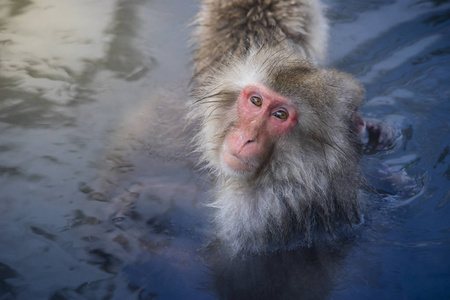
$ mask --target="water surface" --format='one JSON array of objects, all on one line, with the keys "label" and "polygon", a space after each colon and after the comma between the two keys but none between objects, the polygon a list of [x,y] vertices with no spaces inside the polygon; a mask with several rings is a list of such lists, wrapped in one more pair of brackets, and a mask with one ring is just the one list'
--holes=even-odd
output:
[{"label": "water surface", "polygon": [[362,114],[366,117],[384,120],[401,132],[401,137],[391,150],[365,156],[361,166],[375,190],[367,192],[365,219],[354,239],[334,249],[298,249],[231,263],[204,248],[211,234],[210,213],[205,204],[210,186],[205,175],[196,170],[194,157],[186,150],[191,131],[181,122],[189,77],[191,73],[188,24],[198,8],[197,1],[131,0],[69,1],[31,0],[0,3],[0,299],[423,299],[450,299],[450,138],[449,134],[450,100],[450,5],[449,1],[400,0],[354,1],[326,0],[331,27],[328,65],[355,75],[365,85],[367,92]]}]

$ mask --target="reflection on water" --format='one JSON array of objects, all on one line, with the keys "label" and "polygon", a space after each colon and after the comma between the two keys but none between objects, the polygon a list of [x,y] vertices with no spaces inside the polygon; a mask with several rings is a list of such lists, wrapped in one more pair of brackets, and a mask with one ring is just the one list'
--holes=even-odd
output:
[{"label": "reflection on water", "polygon": [[357,1],[326,0],[332,25],[329,64],[353,74],[367,86],[367,100],[362,112],[365,116],[384,120],[402,133],[394,148],[381,153],[367,155],[361,164],[375,191],[368,191],[365,220],[354,239],[330,249],[297,250],[229,262],[207,241],[211,234],[208,208],[202,204],[208,199],[208,184],[195,168],[195,160],[189,152],[188,141],[192,130],[182,122],[187,82],[190,74],[187,24],[197,9],[197,1],[131,0],[69,1],[29,0],[0,3],[0,299],[339,299],[440,299],[449,298],[450,254],[449,130],[450,100],[450,4],[446,1],[403,0]]}]

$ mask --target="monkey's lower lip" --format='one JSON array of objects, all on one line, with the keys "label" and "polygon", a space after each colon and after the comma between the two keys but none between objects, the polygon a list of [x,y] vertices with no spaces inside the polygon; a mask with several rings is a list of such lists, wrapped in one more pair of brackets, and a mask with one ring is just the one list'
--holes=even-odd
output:
[{"label": "monkey's lower lip", "polygon": [[247,172],[251,171],[255,169],[255,166],[239,157],[225,150],[226,151],[222,151],[222,159],[225,164],[231,169],[238,172]]}]

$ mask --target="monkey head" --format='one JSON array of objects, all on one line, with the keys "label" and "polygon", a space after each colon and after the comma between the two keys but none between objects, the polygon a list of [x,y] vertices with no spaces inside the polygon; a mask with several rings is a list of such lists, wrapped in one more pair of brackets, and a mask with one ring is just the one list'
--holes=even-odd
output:
[{"label": "monkey head", "polygon": [[229,62],[204,79],[206,83],[196,90],[198,100],[195,106],[195,111],[204,125],[197,137],[197,145],[209,167],[227,176],[250,177],[268,169],[277,172],[275,168],[303,167],[298,165],[299,159],[316,163],[314,157],[326,155],[329,165],[325,169],[341,162],[340,155],[354,156],[353,130],[359,104],[364,92],[360,84],[349,75],[337,71],[318,68],[307,61],[294,55],[284,56],[272,48],[268,49],[262,48],[252,52],[245,61],[230,58]]}]

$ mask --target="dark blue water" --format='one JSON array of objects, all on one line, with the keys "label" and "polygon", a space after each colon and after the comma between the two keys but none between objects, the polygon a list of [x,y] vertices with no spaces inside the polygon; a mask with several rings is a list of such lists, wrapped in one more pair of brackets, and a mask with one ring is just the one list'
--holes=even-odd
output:
[{"label": "dark blue water", "polygon": [[328,65],[355,75],[366,87],[366,100],[362,109],[363,116],[382,120],[394,127],[402,135],[391,150],[365,155],[362,164],[364,172],[374,188],[365,192],[364,222],[352,240],[342,242],[333,249],[300,249],[229,262],[207,246],[211,232],[208,208],[202,204],[208,199],[209,182],[195,168],[195,159],[186,151],[190,133],[181,122],[187,82],[190,74],[187,24],[198,9],[196,1],[131,0],[73,1],[30,0],[0,3],[0,299],[352,299],[450,299],[450,33],[450,1],[389,0],[371,1],[326,1],[331,25]]}]

